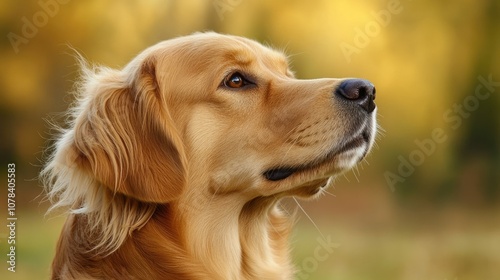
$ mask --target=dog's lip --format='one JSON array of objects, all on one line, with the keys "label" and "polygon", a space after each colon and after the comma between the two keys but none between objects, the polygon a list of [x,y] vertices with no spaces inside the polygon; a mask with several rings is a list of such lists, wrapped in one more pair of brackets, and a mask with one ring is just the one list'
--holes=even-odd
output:
[{"label": "dog's lip", "polygon": [[276,168],[270,169],[264,172],[263,174],[266,179],[272,181],[277,181],[285,179],[292,175],[294,173],[300,170],[299,166],[298,168],[290,167],[283,167],[281,168]]},{"label": "dog's lip", "polygon": [[[357,148],[361,146],[369,143],[370,139],[370,134],[368,130],[365,130],[358,136],[347,142],[339,147],[334,148],[324,156],[319,159],[312,162],[301,165],[295,166],[285,166],[272,168],[265,171],[263,175],[267,180],[272,181],[278,181],[283,180],[287,178],[296,173],[313,170],[330,162],[338,155],[343,153]],[[366,148],[361,158],[364,158],[368,151]]]}]

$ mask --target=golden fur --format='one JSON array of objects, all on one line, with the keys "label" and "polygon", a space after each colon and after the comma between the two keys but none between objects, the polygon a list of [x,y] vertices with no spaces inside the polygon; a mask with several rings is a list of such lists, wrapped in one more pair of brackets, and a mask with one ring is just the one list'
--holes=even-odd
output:
[{"label": "golden fur", "polygon": [[291,226],[289,219],[279,206],[280,199],[286,196],[312,197],[323,191],[338,173],[351,167],[367,153],[373,143],[375,131],[375,112],[364,114],[353,111],[349,104],[331,94],[343,79],[297,80],[289,69],[286,57],[281,53],[244,38],[213,33],[201,33],[165,41],[145,50],[121,70],[89,66],[82,61],[83,77],[77,88],[77,100],[70,113],[70,122],[56,143],[53,154],[42,173],[54,209],[62,207],[70,210],[58,243],[52,269],[52,279],[292,279],[295,272],[289,257],[287,241]]}]

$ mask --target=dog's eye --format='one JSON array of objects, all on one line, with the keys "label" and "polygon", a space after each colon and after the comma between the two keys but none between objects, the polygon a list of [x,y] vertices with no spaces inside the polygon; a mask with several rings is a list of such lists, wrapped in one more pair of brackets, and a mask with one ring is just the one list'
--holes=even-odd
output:
[{"label": "dog's eye", "polygon": [[238,89],[243,87],[249,84],[248,80],[245,79],[243,75],[237,72],[230,75],[225,79],[223,83],[224,85],[225,86],[229,88]]}]

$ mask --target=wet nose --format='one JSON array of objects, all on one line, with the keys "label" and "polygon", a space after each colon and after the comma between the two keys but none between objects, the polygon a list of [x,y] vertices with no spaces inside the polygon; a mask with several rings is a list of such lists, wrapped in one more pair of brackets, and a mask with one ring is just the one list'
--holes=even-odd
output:
[{"label": "wet nose", "polygon": [[376,90],[373,84],[367,80],[361,79],[347,79],[342,81],[335,90],[335,95],[339,96],[344,99],[357,104],[365,111],[370,114],[376,107],[374,102],[376,95]]}]

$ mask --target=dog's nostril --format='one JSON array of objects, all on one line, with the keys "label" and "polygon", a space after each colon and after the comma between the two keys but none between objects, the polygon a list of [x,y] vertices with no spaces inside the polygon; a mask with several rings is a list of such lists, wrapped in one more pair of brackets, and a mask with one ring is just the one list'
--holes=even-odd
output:
[{"label": "dog's nostril", "polygon": [[366,97],[368,94],[369,89],[365,86],[360,86],[357,91],[358,91],[358,98],[356,99],[362,99],[366,98]]},{"label": "dog's nostril", "polygon": [[335,94],[340,97],[356,103],[360,105],[366,112],[370,113],[374,110],[376,106],[374,102],[376,89],[369,81],[361,79],[347,79],[342,81],[336,89]]}]

